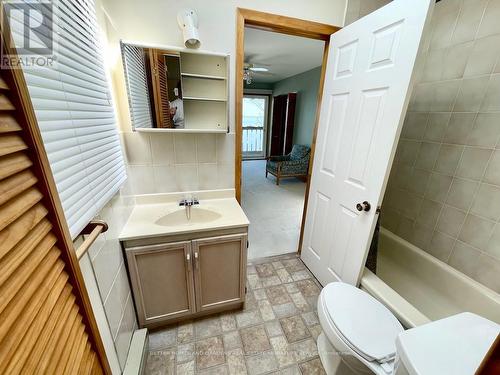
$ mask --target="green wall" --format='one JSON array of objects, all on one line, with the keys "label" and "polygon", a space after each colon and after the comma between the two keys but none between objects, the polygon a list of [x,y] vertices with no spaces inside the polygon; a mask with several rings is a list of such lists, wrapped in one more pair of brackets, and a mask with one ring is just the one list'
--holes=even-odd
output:
[{"label": "green wall", "polygon": [[297,102],[295,114],[295,121],[293,143],[300,144],[311,145],[316,112],[317,100],[321,70],[321,66],[285,79],[281,81],[274,83],[273,96],[275,96],[292,92],[297,92]]},{"label": "green wall", "polygon": [[249,86],[245,81],[244,85],[244,89],[263,89],[272,90],[274,85],[273,83],[261,82],[257,82],[253,81]]}]

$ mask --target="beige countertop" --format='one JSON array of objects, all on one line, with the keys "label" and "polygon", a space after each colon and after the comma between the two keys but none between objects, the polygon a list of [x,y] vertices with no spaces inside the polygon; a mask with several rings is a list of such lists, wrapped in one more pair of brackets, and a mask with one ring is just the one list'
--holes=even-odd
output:
[{"label": "beige countertop", "polygon": [[[136,204],[127,222],[123,228],[119,240],[129,240],[195,232],[234,228],[248,226],[249,221],[235,198],[218,192],[214,194],[195,195],[199,200],[199,204],[191,207],[193,220],[188,221],[185,217],[185,208],[179,206],[178,201],[183,198],[183,194],[171,195],[160,197],[151,197],[136,198]],[[208,213],[211,217],[209,221],[196,220],[198,213]],[[169,222],[165,225],[165,215],[173,214]]]}]

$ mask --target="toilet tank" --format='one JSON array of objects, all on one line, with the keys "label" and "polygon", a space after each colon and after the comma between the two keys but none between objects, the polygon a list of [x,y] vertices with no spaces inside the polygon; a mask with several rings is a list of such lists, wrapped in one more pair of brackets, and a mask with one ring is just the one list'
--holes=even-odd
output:
[{"label": "toilet tank", "polygon": [[394,375],[440,375],[444,374],[465,375],[474,374],[485,357],[500,331],[500,325],[475,314],[466,312],[426,324],[400,333],[396,341],[396,360],[394,368]]}]

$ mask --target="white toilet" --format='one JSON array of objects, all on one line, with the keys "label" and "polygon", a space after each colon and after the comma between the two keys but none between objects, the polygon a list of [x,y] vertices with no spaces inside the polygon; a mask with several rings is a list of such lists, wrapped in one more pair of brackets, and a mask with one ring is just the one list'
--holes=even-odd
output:
[{"label": "white toilet", "polygon": [[[318,338],[318,350],[323,365],[328,375],[376,374],[381,375],[421,375],[442,374],[441,370],[445,368],[458,367],[453,375],[474,373],[500,331],[500,325],[471,313],[462,313],[405,331],[403,327],[396,318],[384,305],[367,293],[349,284],[334,282],[324,287],[318,300],[318,315],[323,331]],[[434,372],[431,366],[437,366]]]}]

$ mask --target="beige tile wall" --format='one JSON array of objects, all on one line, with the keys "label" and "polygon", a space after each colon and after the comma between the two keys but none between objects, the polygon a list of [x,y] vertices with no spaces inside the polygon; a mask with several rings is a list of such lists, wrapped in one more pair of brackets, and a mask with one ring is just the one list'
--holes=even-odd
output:
[{"label": "beige tile wall", "polygon": [[432,28],[426,39],[425,51],[418,64],[418,76],[403,128],[383,205],[383,226],[494,290],[500,293],[500,61],[500,0],[443,0],[436,4],[432,20]]},{"label": "beige tile wall", "polygon": [[344,22],[344,26],[349,24],[366,15],[370,13],[384,5],[385,5],[392,0],[349,0],[347,5],[345,21]]},{"label": "beige tile wall", "polygon": [[208,190],[234,187],[234,134],[204,134],[127,132],[122,134],[122,143],[126,159],[128,179],[123,192],[131,195],[161,193],[196,190]]},{"label": "beige tile wall", "polygon": [[[131,213],[134,203],[134,199],[123,195],[123,191],[116,195],[104,208],[97,217],[107,222],[109,227],[108,231],[100,235],[89,250],[88,254],[90,258],[94,275],[99,291],[100,296],[116,351],[121,369],[123,370],[126,360],[133,332],[138,327],[135,315],[135,311],[122,252],[118,238],[123,227]],[[79,239],[74,243],[77,247]]]}]

